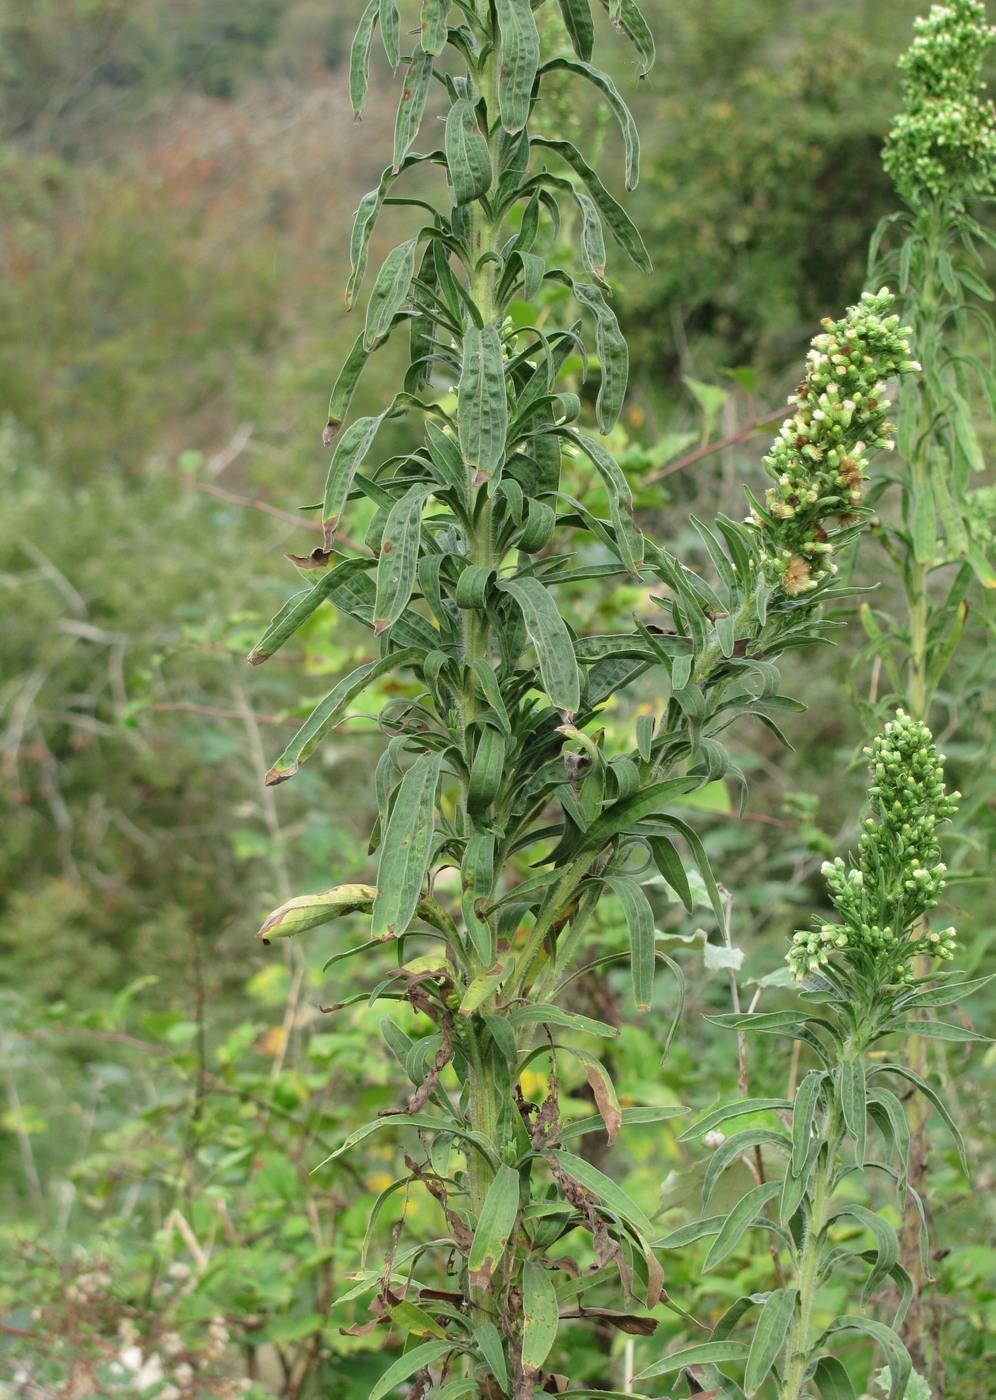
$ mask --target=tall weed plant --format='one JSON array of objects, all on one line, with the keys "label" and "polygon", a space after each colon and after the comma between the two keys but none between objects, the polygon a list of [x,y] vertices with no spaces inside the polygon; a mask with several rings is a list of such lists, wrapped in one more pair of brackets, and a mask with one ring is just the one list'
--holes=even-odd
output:
[{"label": "tall weed plant", "polygon": [[[326,969],[355,958],[375,969],[370,985],[329,1009],[393,1001],[382,1036],[412,1085],[407,1101],[383,1110],[330,1152],[320,1172],[383,1133],[403,1139],[405,1170],[373,1199],[360,1269],[346,1297],[369,1300],[367,1331],[380,1329],[405,1342],[369,1393],[376,1400],[404,1386],[410,1396],[603,1394],[573,1369],[561,1329],[580,1324],[650,1338],[664,1309],[687,1319],[688,1309],[665,1290],[667,1253],[712,1237],[704,1269],[727,1259],[751,1229],[770,1236],[773,1286],[732,1301],[700,1344],[661,1355],[648,1340],[618,1386],[631,1394],[663,1374],[707,1394],[851,1397],[870,1375],[851,1376],[843,1359],[856,1333],[878,1347],[890,1400],[906,1395],[913,1366],[897,1331],[914,1291],[889,1215],[862,1202],[865,1175],[882,1173],[915,1202],[903,1094],[912,1086],[959,1132],[938,1092],[889,1047],[906,1033],[970,1041],[974,1031],[917,1016],[980,985],[936,976],[917,957],[952,954],[954,934],[927,921],[945,883],[936,830],[955,810],[919,703],[889,721],[870,747],[869,811],[855,858],[825,867],[835,919],[795,938],[787,960],[802,985],[802,1007],[713,1017],[720,1027],[799,1042],[807,1071],[790,1098],[736,1098],[710,1111],[683,1136],[714,1145],[702,1185],[705,1211],[724,1172],[747,1157],[752,1184],[721,1210],[664,1234],[592,1145],[681,1110],[633,1104],[610,1070],[618,1026],[580,1011],[576,992],[628,958],[633,1009],[650,1011],[658,973],[670,977],[680,1016],[682,969],[656,938],[652,887],[661,881],[691,909],[693,877],[702,882],[721,931],[729,911],[682,801],[717,780],[743,782],[722,738],[731,723],[750,716],[782,739],[778,721],[800,708],[779,692],[778,657],[824,639],[824,606],[847,595],[836,560],[868,523],[870,457],[894,444],[887,384],[921,374],[888,291],[868,293],[816,337],[746,521],[693,522],[710,566],[698,573],[638,529],[626,476],[604,442],[624,407],[629,361],[605,274],[609,249],[651,272],[641,234],[543,98],[564,73],[577,100],[608,107],[620,128],[625,187],[639,180],[638,132],[614,81],[592,63],[595,29],[588,0],[533,5],[529,0],[430,0],[402,15],[393,0],[370,0],[353,41],[349,89],[361,116],[375,40],[403,76],[390,163],[354,220],[347,302],[360,301],[374,226],[389,208],[406,210],[410,232],[383,260],[367,295],[363,324],[333,388],[325,437],[334,450],[320,509],[325,543],[298,563],[309,585],[280,611],[249,659],[267,661],[327,602],[368,628],[377,651],[320,701],[266,776],[271,786],[292,778],[374,682],[393,677],[397,692],[378,717],[385,743],[375,771],[374,881],[295,897],[271,913],[259,933],[268,942],[359,914],[365,933],[340,941]],[[567,601],[607,578],[652,591],[647,606],[611,633],[588,634]],[[370,356],[407,336],[408,368],[380,414],[349,419],[350,399]],[[598,716],[630,683],[651,671],[661,690],[659,712],[637,716],[628,744],[611,745]],[[654,41],[633,0],[603,0],[613,27],[649,71]],[[623,911],[629,951],[604,953],[595,935],[599,903],[611,896]],[[837,1277],[853,1278],[861,1299],[828,1323],[819,1289]],[[580,1115],[559,1087],[570,1064],[580,1065],[596,1112]],[[403,419],[408,446],[386,457],[375,450],[382,428]],[[347,557],[338,548],[340,526],[364,531],[364,554]],[[432,1234],[408,1221],[416,1198],[435,1203]],[[889,1284],[896,1296],[885,1321],[871,1305]],[[598,489],[577,492],[577,462],[588,464]],[[559,229],[570,224],[578,247],[566,258]]]}]

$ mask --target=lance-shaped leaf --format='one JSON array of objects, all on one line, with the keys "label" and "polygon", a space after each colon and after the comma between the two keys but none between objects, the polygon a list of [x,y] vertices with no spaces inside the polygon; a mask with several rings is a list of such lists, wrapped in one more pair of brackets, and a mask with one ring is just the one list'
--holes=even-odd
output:
[{"label": "lance-shaped leaf", "polygon": [[328,446],[345,418],[362,370],[368,357],[361,333],[356,340],[341,368],[333,387],[329,404],[327,425],[323,439],[324,445]]},{"label": "lance-shaped leaf", "polygon": [[856,1393],[846,1370],[841,1362],[833,1356],[824,1356],[818,1360],[812,1377],[818,1386],[821,1400],[857,1400]]},{"label": "lance-shaped leaf", "polygon": [[382,842],[371,930],[372,936],[380,938],[400,934],[409,926],[416,909],[433,844],[435,799],[444,753],[421,754],[402,779]]},{"label": "lance-shaped leaf", "polygon": [[[486,1323],[474,1329],[474,1339],[488,1367],[501,1389],[502,1394],[509,1394],[509,1380],[504,1348],[496,1326],[492,1323]],[[480,1394],[475,1383],[475,1392]]]},{"label": "lance-shaped leaf", "polygon": [[374,417],[368,416],[357,419],[344,430],[336,445],[327,476],[322,514],[322,523],[325,534],[326,548],[329,548],[353,484],[353,480],[387,413],[382,413]]},{"label": "lance-shaped leaf", "polygon": [[585,78],[600,91],[615,115],[623,135],[625,159],[625,183],[628,190],[635,189],[639,181],[640,143],[636,123],[611,78],[585,61],[578,61],[563,57],[554,59],[543,65],[542,73],[562,69]]},{"label": "lance-shaped leaf", "polygon": [[354,912],[369,912],[376,892],[373,887],[362,885],[342,885],[317,894],[298,896],[285,903],[268,916],[256,936],[266,941],[276,938],[290,937]]},{"label": "lance-shaped leaf", "polygon": [[621,901],[630,941],[630,964],[633,989],[637,1010],[644,1011],[650,1008],[652,998],[655,967],[655,936],[653,911],[645,893],[633,878],[622,876],[608,877],[605,882]]},{"label": "lance-shaped leaf", "polygon": [[416,582],[423,507],[434,489],[432,484],[419,483],[411,487],[390,510],[381,540],[381,553],[377,574],[373,622],[375,634],[379,634],[400,617],[409,603]]},{"label": "lance-shaped leaf", "polygon": [[614,25],[625,33],[639,53],[643,61],[643,68],[640,76],[645,77],[655,62],[655,45],[651,30],[634,0],[602,0],[603,7],[609,14]]},{"label": "lance-shaped leaf", "polygon": [[392,1392],[399,1384],[417,1371],[440,1360],[457,1349],[452,1341],[440,1341],[437,1340],[421,1344],[404,1353],[401,1357],[388,1367],[369,1393],[369,1400],[381,1400]]},{"label": "lance-shaped leaf", "polygon": [[813,1138],[813,1128],[821,1090],[826,1076],[824,1071],[810,1070],[798,1088],[792,1108],[792,1134],[793,1144],[790,1170],[792,1175],[797,1176],[802,1172],[808,1157]]},{"label": "lance-shaped leaf", "polygon": [[589,195],[581,187],[573,186],[573,194],[581,214],[582,220],[580,247],[582,262],[586,270],[600,282],[604,281],[606,257],[603,229],[597,207]]},{"label": "lance-shaped leaf", "polygon": [[380,0],[370,0],[362,15],[355,33],[350,53],[349,82],[350,101],[357,120],[361,117],[367,94],[370,54],[374,28],[378,20]]},{"label": "lance-shaped leaf", "polygon": [[499,1266],[514,1228],[519,1206],[519,1174],[507,1164],[502,1164],[490,1186],[482,1206],[468,1257],[468,1266],[471,1286],[486,1288],[490,1286],[495,1269]]},{"label": "lance-shaped leaf", "polygon": [[552,1025],[603,1038],[615,1039],[619,1034],[619,1028],[575,1012],[569,1012],[553,1004],[529,1002],[517,1008],[509,1014],[508,1021],[513,1026],[532,1024]]},{"label": "lance-shaped leaf", "polygon": [[495,835],[478,833],[471,836],[467,843],[461,864],[461,906],[468,937],[484,967],[490,968],[494,962],[496,949],[494,932],[484,913],[486,902],[490,899],[495,879],[494,865]]},{"label": "lance-shaped leaf", "polygon": [[614,311],[608,305],[600,288],[593,284],[576,283],[573,289],[575,298],[594,316],[596,352],[601,370],[601,379],[596,402],[596,415],[601,433],[607,434],[614,426],[622,408],[628,383],[629,363],[629,351]]},{"label": "lance-shaped leaf", "polygon": [[539,64],[540,46],[531,0],[495,0],[501,39],[501,55],[498,98],[502,124],[505,130],[512,134],[522,130],[528,119],[533,89]]},{"label": "lance-shaped leaf", "polygon": [[610,194],[575,146],[568,142],[537,137],[532,137],[532,145],[545,147],[553,151],[568,163],[580,177],[599,210],[614,239],[641,271],[649,273],[653,270],[649,255],[638,230],[623,208]]},{"label": "lance-shaped leaf", "polygon": [[408,69],[396,117],[392,168],[394,173],[398,172],[419,130],[431,81],[432,69],[432,55],[419,48],[414,55]]},{"label": "lance-shaped leaf", "polygon": [[503,580],[499,586],[514,599],[520,611],[527,632],[536,652],[542,683],[551,704],[572,715],[580,708],[580,678],[570,633],[547,589],[534,577]]},{"label": "lance-shaped leaf", "polygon": [[612,455],[597,440],[566,426],[556,431],[576,446],[594,465],[605,486],[609,501],[610,517],[614,526],[616,550],[621,561],[630,573],[637,575],[643,558],[644,544],[642,533],[635,526],[632,517],[632,496],[624,474]]},{"label": "lance-shaped leaf", "polygon": [[866,1080],[864,1062],[859,1058],[850,1058],[842,1061],[838,1069],[838,1081],[837,1088],[845,1124],[855,1143],[855,1160],[859,1165],[863,1163],[866,1139]]},{"label": "lance-shaped leaf", "polygon": [[358,561],[349,559],[325,573],[312,588],[295,594],[275,615],[263,636],[248,655],[249,664],[255,666],[261,664],[276,652],[314,613],[350,573],[355,572]]},{"label": "lance-shaped leaf", "polygon": [[832,1221],[850,1218],[869,1232],[874,1240],[876,1249],[876,1263],[862,1290],[861,1299],[863,1305],[882,1287],[896,1265],[899,1257],[899,1241],[895,1230],[883,1217],[857,1204],[846,1204],[832,1214]]},{"label": "lance-shaped leaf", "polygon": [[757,1320],[745,1371],[744,1388],[748,1395],[752,1395],[761,1385],[771,1369],[784,1343],[794,1312],[799,1295],[797,1289],[776,1289],[769,1295]]},{"label": "lance-shaped leaf", "polygon": [[586,1160],[560,1150],[556,1153],[553,1159],[567,1175],[584,1187],[595,1197],[596,1204],[600,1205],[617,1215],[634,1229],[646,1241],[652,1239],[655,1233],[653,1226],[642,1210],[622,1188]]},{"label": "lance-shaped leaf", "polygon": [[675,1352],[646,1368],[633,1378],[637,1381],[671,1373],[687,1366],[711,1364],[743,1360],[749,1351],[745,1343],[732,1341],[718,1341],[698,1344]]},{"label": "lance-shaped leaf", "polygon": [[342,679],[312,712],[266,775],[265,782],[266,786],[274,786],[293,776],[323,738],[344,716],[351,701],[374,680],[384,674],[421,661],[422,653],[419,648],[405,648],[361,666]]},{"label": "lance-shaped leaf", "polygon": [[397,67],[400,61],[400,17],[396,0],[379,0],[379,14],[382,39],[387,59],[392,69]]},{"label": "lance-shaped leaf", "polygon": [[408,296],[414,274],[417,239],[410,239],[393,249],[386,258],[377,276],[368,304],[363,339],[363,348],[368,352],[376,349],[390,331],[393,319]]},{"label": "lance-shaped leaf", "polygon": [[543,1365],[555,1340],[559,1324],[559,1311],[555,1285],[546,1268],[540,1262],[530,1259],[524,1262],[522,1279],[523,1299],[522,1363],[524,1367],[538,1369]]},{"label": "lance-shaped leaf", "polygon": [[460,447],[465,463],[491,477],[503,465],[507,427],[507,403],[501,342],[498,329],[492,322],[483,327],[469,326],[464,335],[461,369],[457,390]]},{"label": "lance-shaped leaf", "polygon": [[447,18],[450,6],[450,0],[422,0],[420,46],[427,53],[438,56],[443,50],[447,40]]},{"label": "lance-shaped leaf", "polygon": [[474,106],[468,98],[462,98],[453,104],[447,116],[445,130],[445,147],[448,171],[456,205],[465,205],[487,193],[491,186],[493,175],[488,144],[478,125]]},{"label": "lance-shaped leaf", "polygon": [[582,60],[586,62],[592,57],[594,37],[594,29],[589,0],[558,0],[563,21],[569,35],[574,52]]},{"label": "lance-shaped leaf", "polygon": [[750,1190],[730,1212],[712,1244],[702,1265],[702,1271],[706,1272],[721,1262],[736,1248],[745,1233],[756,1221],[765,1204],[781,1191],[781,1182],[767,1182]]},{"label": "lance-shaped leaf", "polygon": [[900,1400],[904,1397],[912,1369],[910,1356],[897,1334],[889,1327],[873,1319],[857,1315],[846,1315],[836,1319],[821,1336],[819,1342],[839,1332],[852,1330],[862,1332],[881,1346],[888,1360],[890,1372],[890,1384],[886,1400]]}]

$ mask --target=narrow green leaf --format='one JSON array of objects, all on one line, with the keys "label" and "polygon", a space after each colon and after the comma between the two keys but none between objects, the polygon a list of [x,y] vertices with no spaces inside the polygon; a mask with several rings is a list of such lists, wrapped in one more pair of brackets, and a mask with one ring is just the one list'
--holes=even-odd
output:
[{"label": "narrow green leaf", "polygon": [[864,1333],[880,1345],[888,1358],[891,1382],[886,1400],[902,1400],[912,1371],[912,1365],[908,1352],[899,1337],[892,1329],[873,1319],[857,1315],[846,1315],[835,1320],[825,1331],[821,1340],[842,1331],[854,1330]]},{"label": "narrow green leaf", "polygon": [[514,1169],[503,1163],[498,1170],[483,1203],[468,1257],[468,1269],[472,1286],[486,1288],[490,1286],[495,1269],[499,1266],[514,1228],[519,1206],[519,1176]]},{"label": "narrow green leaf", "polygon": [[898,1062],[879,1062],[872,1067],[874,1075],[892,1073],[912,1083],[928,1100],[939,1113],[955,1143],[963,1170],[968,1174],[969,1167],[962,1136],[952,1116],[943,1100],[930,1085],[913,1070]]},{"label": "narrow green leaf", "polygon": [[630,941],[630,965],[634,998],[638,1012],[649,1010],[652,1000],[655,965],[655,935],[653,910],[642,888],[631,877],[615,876],[606,879],[605,883],[621,901]]},{"label": "narrow green leaf", "polygon": [[646,1368],[633,1378],[640,1381],[671,1373],[685,1367],[701,1365],[716,1365],[727,1362],[744,1361],[748,1354],[748,1346],[741,1342],[727,1341],[703,1343],[679,1350]]},{"label": "narrow green leaf", "polygon": [[501,37],[501,59],[498,95],[502,124],[506,131],[513,134],[522,130],[528,120],[533,90],[539,64],[540,46],[531,0],[494,0]]},{"label": "narrow green leaf", "polygon": [[563,57],[554,59],[543,65],[542,73],[559,69],[581,76],[598,89],[616,117],[623,137],[625,161],[625,183],[627,191],[635,189],[639,181],[640,147],[638,131],[633,117],[610,77],[585,61],[578,61]]},{"label": "narrow green leaf", "polygon": [[757,1320],[745,1370],[744,1389],[751,1396],[763,1383],[783,1346],[792,1319],[799,1294],[797,1289],[777,1289],[769,1295]]},{"label": "narrow green leaf", "polygon": [[821,1400],[857,1400],[856,1392],[844,1367],[838,1359],[832,1356],[825,1356],[820,1358],[816,1365],[813,1377],[819,1389]]},{"label": "narrow green leaf", "polygon": [[574,51],[578,58],[586,62],[591,58],[593,50],[594,28],[590,7],[588,0],[558,0],[562,18]]},{"label": "narrow green leaf", "polygon": [[736,1098],[708,1112],[683,1133],[678,1141],[687,1141],[703,1135],[732,1118],[770,1111],[784,1112],[792,1108],[791,1100],[782,1098]]},{"label": "narrow green leaf", "polygon": [[378,20],[379,8],[379,0],[369,0],[359,22],[351,47],[349,73],[349,85],[350,99],[355,118],[359,120],[365,105],[368,83],[370,53],[374,28]]},{"label": "narrow green leaf", "polygon": [[492,322],[483,327],[469,326],[464,335],[460,377],[457,388],[460,449],[466,464],[491,477],[503,464],[508,423],[502,347],[498,329]]},{"label": "narrow green leaf", "polygon": [[382,40],[388,62],[392,69],[396,69],[400,61],[400,17],[396,0],[379,0],[380,12],[380,24]]},{"label": "narrow green leaf", "polygon": [[623,406],[628,381],[629,365],[628,348],[614,312],[608,305],[600,288],[594,284],[576,283],[573,290],[575,298],[592,313],[595,320],[596,354],[600,365],[601,379],[596,402],[596,414],[600,431],[606,435],[614,427]]},{"label": "narrow green leaf", "polygon": [[666,835],[649,838],[650,849],[658,872],[677,894],[687,912],[691,913],[693,909],[693,901],[690,887],[682,860],[670,839]]},{"label": "narrow green leaf", "polygon": [[430,484],[418,484],[411,487],[394,505],[388,515],[381,542],[381,552],[377,570],[374,616],[374,631],[377,635],[399,618],[408,605],[415,586],[421,537],[422,511],[434,487]]},{"label": "narrow green leaf", "polygon": [[643,67],[640,76],[645,77],[653,66],[655,59],[655,47],[652,33],[634,0],[602,0],[603,7],[609,13],[613,24],[624,32],[637,50],[643,61]]},{"label": "narrow green leaf", "polygon": [[375,350],[388,334],[395,316],[408,295],[414,273],[417,239],[411,239],[393,249],[384,261],[373,287],[367,309],[362,348],[369,352]]},{"label": "narrow green leaf", "polygon": [[751,1128],[739,1132],[724,1141],[715,1151],[705,1174],[702,1191],[703,1207],[707,1205],[723,1171],[748,1149],[761,1146],[773,1146],[786,1156],[791,1156],[791,1141],[785,1133],[762,1128]]},{"label": "narrow green leaf", "polygon": [[808,1158],[813,1135],[813,1128],[825,1075],[823,1071],[813,1070],[808,1072],[799,1086],[792,1107],[792,1154],[790,1172],[797,1177],[802,1171]]},{"label": "narrow green leaf", "polygon": [[326,482],[322,513],[322,524],[325,535],[326,549],[330,546],[353,484],[356,473],[363,461],[386,415],[382,413],[374,417],[360,417],[344,430],[337,444],[331,460]]},{"label": "narrow green leaf", "polygon": [[665,1237],[654,1242],[654,1247],[666,1250],[683,1248],[699,1239],[717,1235],[728,1217],[720,1214],[699,1220],[669,1232]]},{"label": "narrow green leaf", "polygon": [[408,69],[397,113],[395,127],[392,171],[396,173],[401,170],[402,163],[418,133],[424,111],[432,74],[432,55],[419,48],[414,55]]},{"label": "narrow green leaf", "polygon": [[940,986],[916,991],[905,1004],[908,1007],[935,1007],[954,1004],[970,996],[996,978],[996,973],[974,979],[962,981],[949,981]]},{"label": "narrow green leaf", "polygon": [[406,648],[359,667],[340,681],[312,712],[266,775],[265,782],[267,786],[274,786],[292,777],[315,749],[321,740],[344,716],[348,705],[369,684],[383,674],[415,663],[422,658],[418,648]]},{"label": "narrow green leaf", "polygon": [[559,1325],[559,1310],[555,1286],[548,1271],[541,1263],[528,1259],[523,1266],[522,1282],[523,1294],[523,1325],[521,1358],[523,1366],[537,1369],[543,1365],[555,1340]]},{"label": "narrow green leaf", "polygon": [[461,865],[461,902],[464,924],[470,941],[484,966],[490,969],[495,959],[495,934],[484,915],[484,906],[491,896],[495,877],[494,870],[495,838],[493,834],[475,834],[470,837],[465,848]]},{"label": "narrow green leaf", "polygon": [[495,1166],[494,1146],[484,1134],[468,1128],[457,1117],[436,1117],[420,1114],[399,1114],[372,1120],[348,1136],[335,1151],[320,1163],[319,1168],[340,1157],[371,1135],[386,1127],[414,1127],[438,1133],[447,1133],[458,1139],[471,1145],[486,1161]]},{"label": "narrow green leaf", "polygon": [[927,1038],[953,1042],[988,1042],[991,1038],[963,1026],[938,1021],[909,1019],[894,1023],[889,1026],[890,1033],[899,1033]]},{"label": "narrow green leaf", "polygon": [[929,478],[917,482],[914,493],[914,514],[913,529],[914,557],[918,563],[934,563],[936,554],[936,515],[934,499]]},{"label": "narrow green leaf", "polygon": [[861,1058],[843,1059],[838,1070],[838,1086],[843,1117],[848,1131],[855,1141],[855,1159],[859,1165],[864,1161],[866,1138],[866,1080],[864,1062]]},{"label": "narrow green leaf", "polygon": [[447,18],[450,7],[450,0],[422,0],[420,46],[426,52],[433,55],[439,55],[445,47],[447,40]]},{"label": "narrow green leaf", "polygon": [[369,1394],[369,1400],[382,1400],[398,1385],[418,1370],[440,1360],[457,1349],[451,1341],[433,1341],[424,1343],[411,1349],[403,1355],[388,1368],[374,1385]]},{"label": "narrow green leaf", "polygon": [[596,1203],[617,1214],[630,1225],[647,1241],[652,1239],[655,1232],[651,1223],[644,1213],[622,1188],[586,1160],[560,1150],[554,1154],[556,1162],[570,1177],[591,1192],[596,1199]]},{"label": "narrow green leaf", "polygon": [[521,613],[524,625],[536,652],[543,687],[552,706],[573,715],[580,707],[580,678],[568,629],[547,589],[534,577],[506,579],[498,585],[514,599]]},{"label": "narrow green leaf", "polygon": [[448,171],[456,205],[465,205],[487,193],[491,186],[493,175],[488,144],[478,125],[474,106],[468,98],[462,98],[453,104],[447,116],[445,130],[445,147]]},{"label": "narrow green leaf", "polygon": [[765,1182],[747,1193],[729,1214],[711,1246],[701,1267],[703,1272],[710,1270],[733,1252],[746,1232],[755,1221],[765,1204],[781,1191],[781,1182]]},{"label": "narrow green leaf", "polygon": [[619,1028],[578,1013],[569,1012],[553,1004],[537,1003],[528,1003],[513,1010],[507,1018],[512,1026],[534,1024],[553,1025],[602,1038],[612,1039],[619,1036]]},{"label": "narrow green leaf", "polygon": [[367,361],[368,353],[363,343],[363,333],[357,338],[341,368],[333,387],[329,402],[327,427],[323,439],[324,445],[330,445],[331,438],[339,429],[346,416],[361,373]]},{"label": "narrow green leaf", "polygon": [[616,1090],[610,1075],[603,1064],[594,1056],[576,1046],[569,1046],[569,1052],[582,1063],[610,1144],[614,1142],[622,1123],[621,1111]]},{"label": "narrow green leaf", "polygon": [[496,1326],[492,1323],[486,1323],[474,1329],[474,1337],[481,1354],[503,1393],[509,1393],[509,1380],[503,1345]]},{"label": "narrow green leaf", "polygon": [[284,645],[314,613],[328,597],[347,572],[351,572],[355,561],[347,561],[324,573],[312,588],[293,595],[275,615],[263,636],[248,655],[248,664],[255,666],[264,662]]},{"label": "narrow green leaf", "polygon": [[640,270],[649,274],[652,270],[652,265],[648,252],[636,227],[623,208],[609,193],[578,150],[569,142],[533,137],[531,145],[550,149],[572,167],[580,177],[599,210],[614,239]]},{"label": "narrow green leaf", "polygon": [[478,738],[470,770],[470,776],[467,792],[467,810],[474,817],[480,817],[499,797],[506,774],[506,737],[500,728],[485,723],[477,727]]},{"label": "narrow green leaf", "polygon": [[444,753],[420,755],[403,778],[390,816],[381,847],[371,933],[375,937],[386,937],[405,932],[414,914],[431,852],[434,833],[434,804]]},{"label": "narrow green leaf", "polygon": [[[665,1107],[647,1107],[623,1108],[621,1114],[623,1126],[654,1123],[683,1115],[687,1110],[680,1106],[667,1106]],[[562,1128],[559,1141],[565,1142],[595,1131],[604,1131],[604,1121],[600,1115],[591,1115],[575,1121]]]},{"label": "narrow green leaf", "polygon": [[877,1256],[875,1265],[862,1290],[861,1300],[864,1305],[882,1287],[898,1262],[899,1250],[899,1241],[895,1230],[883,1217],[858,1204],[847,1204],[836,1210],[831,1218],[833,1222],[849,1218],[868,1231],[874,1240]]}]

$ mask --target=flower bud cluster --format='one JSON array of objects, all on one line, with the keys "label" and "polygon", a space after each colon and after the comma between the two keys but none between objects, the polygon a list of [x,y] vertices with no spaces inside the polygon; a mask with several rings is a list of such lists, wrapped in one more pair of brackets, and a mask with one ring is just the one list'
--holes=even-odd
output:
[{"label": "flower bud cluster", "polygon": [[848,867],[840,857],[822,866],[828,890],[841,922],[795,933],[787,961],[799,981],[828,965],[832,954],[839,951],[859,976],[878,985],[906,981],[912,977],[912,959],[921,952],[948,960],[953,956],[954,928],[936,932],[927,930],[922,917],[937,904],[946,873],[936,836],[937,826],[954,815],[958,794],[945,793],[942,762],[926,726],[901,711],[866,751],[873,781],[869,789],[871,813],[864,822],[855,865]]},{"label": "flower bud cluster", "polygon": [[865,293],[840,321],[823,320],[824,332],[812,340],[805,379],[789,402],[795,410],[783,423],[763,466],[776,484],[766,492],[763,506],[755,504],[747,522],[760,531],[774,577],[788,596],[798,596],[816,588],[834,569],[827,523],[849,524],[861,508],[867,455],[880,448],[892,448],[894,428],[885,415],[891,403],[885,396],[885,379],[920,369],[910,357],[909,328],[900,326],[898,316],[887,314],[894,298],[885,288],[877,294]]},{"label": "flower bud cluster", "polygon": [[915,20],[916,38],[899,64],[904,73],[904,110],[895,121],[884,151],[883,163],[903,198],[911,205],[941,199],[960,209],[965,198],[991,194],[996,186],[996,108],[982,96],[985,86],[980,76],[984,55],[996,38],[996,29],[987,26],[982,0],[950,0],[949,4],[932,6],[928,18]]}]

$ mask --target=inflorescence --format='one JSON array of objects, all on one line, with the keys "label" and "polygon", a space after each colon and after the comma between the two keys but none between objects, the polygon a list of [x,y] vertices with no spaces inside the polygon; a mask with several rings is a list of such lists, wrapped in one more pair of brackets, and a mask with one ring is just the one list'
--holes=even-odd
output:
[{"label": "inflorescence", "polygon": [[834,520],[840,528],[852,523],[861,509],[867,453],[893,446],[894,426],[887,421],[886,379],[921,369],[911,357],[908,327],[900,327],[898,316],[887,314],[894,298],[885,288],[877,294],[865,293],[840,321],[823,320],[824,332],[813,339],[805,378],[789,401],[796,409],[783,423],[764,465],[776,484],[766,492],[763,507],[755,502],[747,521],[759,530],[774,575],[784,592],[793,597],[809,592],[835,570],[827,523]]},{"label": "inflorescence", "polygon": [[905,74],[903,111],[897,118],[884,150],[883,163],[904,200],[912,206],[943,200],[958,209],[966,198],[990,196],[996,188],[996,108],[983,96],[985,85],[980,78],[983,56],[996,39],[996,30],[986,24],[982,0],[952,0],[949,4],[932,6],[929,16],[915,21],[916,38],[898,64]]},{"label": "inflorescence", "polygon": [[795,933],[787,960],[798,981],[827,968],[834,953],[852,966],[858,980],[867,988],[911,980],[913,957],[922,953],[949,960],[953,955],[955,929],[929,932],[922,917],[937,904],[947,867],[941,862],[935,829],[954,814],[959,793],[946,794],[943,778],[943,757],[938,755],[927,726],[900,711],[866,751],[873,780],[868,792],[872,812],[865,820],[855,864],[848,867],[841,858],[823,864],[823,874],[841,922]]}]

